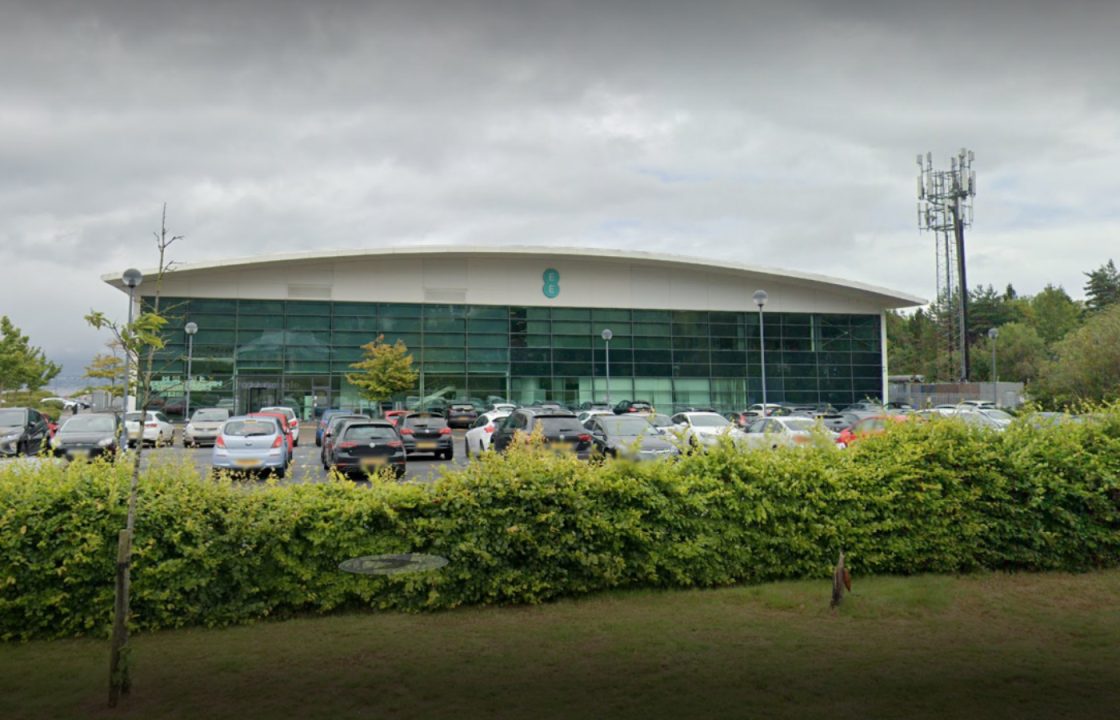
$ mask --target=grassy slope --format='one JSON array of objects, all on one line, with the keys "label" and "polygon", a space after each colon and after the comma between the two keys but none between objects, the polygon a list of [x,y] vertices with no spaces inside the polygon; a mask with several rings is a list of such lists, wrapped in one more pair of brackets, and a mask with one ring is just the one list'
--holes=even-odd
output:
[{"label": "grassy slope", "polygon": [[618,593],[536,607],[470,609],[431,615],[370,614],[306,619],[219,631],[193,630],[160,633],[135,638],[134,694],[115,712],[105,711],[107,643],[82,640],[0,645],[0,718],[129,717],[141,718],[376,717],[468,718],[485,717],[588,718],[846,717],[985,718],[1116,717],[1120,703],[1120,570],[1073,576],[1061,574],[856,579],[855,591],[838,615],[828,613],[828,583],[795,582],[707,591]]}]

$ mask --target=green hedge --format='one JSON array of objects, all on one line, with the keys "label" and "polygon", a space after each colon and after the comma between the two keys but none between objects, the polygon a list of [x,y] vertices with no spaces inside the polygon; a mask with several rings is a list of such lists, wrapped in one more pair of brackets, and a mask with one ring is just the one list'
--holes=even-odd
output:
[{"label": "green hedge", "polygon": [[[226,624],[342,608],[442,609],[471,604],[531,603],[609,588],[708,586],[786,578],[827,577],[841,547],[855,575],[969,571],[976,569],[1081,569],[1116,565],[1120,555],[1120,410],[1111,407],[1091,422],[1036,428],[1024,422],[999,435],[948,422],[905,423],[845,450],[813,449],[742,452],[728,446],[667,463],[590,465],[531,447],[506,458],[487,456],[429,486],[379,482],[363,487],[347,481],[281,486],[201,480],[190,466],[161,466],[142,477],[133,576],[133,619],[137,629]],[[3,639],[104,634],[110,625],[116,533],[124,524],[128,469],[124,464],[48,465],[31,470],[6,462],[0,466],[0,635]],[[415,576],[357,577],[336,570],[340,560],[363,555],[407,551],[437,553],[451,560],[444,570]]]}]

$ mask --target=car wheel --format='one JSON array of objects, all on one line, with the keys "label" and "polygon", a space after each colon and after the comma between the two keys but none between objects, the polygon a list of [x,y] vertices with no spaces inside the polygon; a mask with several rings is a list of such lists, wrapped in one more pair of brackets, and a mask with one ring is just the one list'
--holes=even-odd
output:
[{"label": "car wheel", "polygon": [[315,445],[318,447],[321,447],[322,443],[321,444],[321,439],[317,437],[315,441]]},{"label": "car wheel", "polygon": [[465,441],[464,450],[465,458],[469,460],[472,456],[471,452],[470,443],[469,441]]}]

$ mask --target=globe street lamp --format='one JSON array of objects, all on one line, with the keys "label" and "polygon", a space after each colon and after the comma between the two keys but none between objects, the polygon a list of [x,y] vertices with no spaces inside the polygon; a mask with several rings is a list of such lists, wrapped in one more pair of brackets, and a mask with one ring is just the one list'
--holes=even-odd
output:
[{"label": "globe street lamp", "polygon": [[988,336],[990,340],[992,359],[991,363],[992,371],[993,391],[994,401],[997,407],[999,406],[998,385],[998,375],[996,361],[996,340],[999,334],[998,329],[994,327],[989,329]]},{"label": "globe street lamp", "polygon": [[[131,332],[135,300],[135,290],[143,282],[143,275],[138,269],[130,268],[122,272],[121,280],[128,289],[129,294],[128,315],[128,328]],[[124,347],[125,365],[124,392],[122,402],[122,414],[127,414],[130,400],[131,360],[132,348]],[[126,424],[122,419],[122,434],[123,440],[120,447],[127,448],[128,444],[128,433]],[[141,420],[141,436],[143,427],[143,420]]]},{"label": "globe street lamp", "polygon": [[606,401],[609,406],[611,401],[610,394],[610,379],[609,356],[609,342],[613,336],[612,330],[608,328],[601,331],[601,336],[605,344],[606,385]]},{"label": "globe street lamp", "polygon": [[764,332],[763,321],[763,309],[768,300],[768,294],[763,290],[758,290],[753,295],[753,300],[759,311],[760,358],[761,377],[762,389],[762,417],[768,416],[766,385],[765,362]]},{"label": "globe street lamp", "polygon": [[184,420],[189,421],[190,415],[191,385],[193,380],[192,373],[193,343],[193,338],[199,329],[195,322],[189,322],[185,325],[184,330],[188,338],[187,377],[185,396]]}]

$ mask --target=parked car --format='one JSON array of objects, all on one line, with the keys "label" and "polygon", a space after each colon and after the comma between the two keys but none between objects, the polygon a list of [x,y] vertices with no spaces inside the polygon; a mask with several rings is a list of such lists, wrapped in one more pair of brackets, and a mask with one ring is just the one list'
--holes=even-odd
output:
[{"label": "parked car", "polygon": [[812,444],[815,430],[825,433],[835,448],[838,434],[826,429],[816,420],[806,416],[787,416],[759,418],[752,423],[744,434],[745,444],[749,447],[774,449],[781,446],[792,447]]},{"label": "parked car", "polygon": [[463,428],[471,426],[479,416],[478,410],[473,404],[465,403],[455,402],[448,406],[445,416],[449,427],[459,427]]},{"label": "parked car", "polygon": [[286,415],[279,412],[270,412],[262,411],[260,412],[247,414],[246,417],[253,418],[267,417],[275,419],[281,427],[285,436],[287,441],[288,457],[289,464],[294,456],[294,451],[295,441],[290,429]]},{"label": "parked car", "polygon": [[328,451],[327,466],[347,476],[378,470],[383,467],[391,467],[399,480],[406,472],[406,451],[401,436],[393,425],[383,420],[370,420],[366,418],[359,420],[348,420],[341,423]]},{"label": "parked car", "polygon": [[653,413],[654,409],[651,403],[647,401],[635,400],[622,400],[614,406],[613,410],[615,414],[643,413]]},{"label": "parked car", "polygon": [[47,418],[37,410],[30,408],[0,408],[0,455],[34,455],[48,449],[51,435]]},{"label": "parked car", "polygon": [[729,420],[717,413],[705,412],[684,412],[675,414],[672,419],[676,432],[683,443],[692,448],[706,447],[716,445],[722,437],[730,437],[735,441],[742,435]]},{"label": "parked car", "polygon": [[329,469],[329,462],[330,450],[339,431],[346,424],[353,421],[367,421],[371,419],[359,414],[340,413],[332,415],[326,429],[324,430],[321,442],[321,459],[324,469]]},{"label": "parked car", "polygon": [[242,472],[273,473],[279,477],[284,477],[291,458],[288,432],[283,420],[271,415],[232,417],[223,424],[216,438],[212,452],[212,465],[214,469]]},{"label": "parked car", "polygon": [[609,457],[620,457],[640,461],[672,458],[679,455],[679,450],[672,438],[658,431],[645,417],[638,415],[617,416],[612,414],[592,417],[585,425],[591,436],[593,453]]},{"label": "parked car", "polygon": [[544,442],[557,450],[565,450],[573,453],[582,460],[590,457],[592,443],[590,433],[579,422],[576,416],[568,411],[529,407],[516,410],[502,422],[491,438],[492,446],[496,452],[504,452],[519,438],[527,439],[533,432],[539,429]]},{"label": "parked car", "polygon": [[951,417],[961,420],[971,425],[1001,431],[1005,430],[1011,424],[1014,419],[1010,414],[998,409],[961,405]]},{"label": "parked car", "polygon": [[420,453],[432,453],[436,458],[451,459],[454,453],[453,436],[445,418],[441,414],[429,413],[412,413],[402,417],[397,424],[406,452],[410,455]]},{"label": "parked car", "polygon": [[502,402],[494,402],[489,407],[488,412],[499,411],[511,413],[517,408],[517,404]]},{"label": "parked car", "polygon": [[319,417],[319,421],[316,430],[315,442],[316,446],[321,446],[323,433],[328,425],[330,417],[335,414],[348,413],[344,409],[337,408],[323,410]]},{"label": "parked car", "polygon": [[906,422],[910,416],[900,415],[877,415],[863,418],[839,433],[838,442],[842,447],[847,447],[862,438],[871,435],[881,434],[892,423]]},{"label": "parked car", "polygon": [[412,412],[411,410],[389,410],[384,412],[383,416],[385,420],[396,426],[400,418]]},{"label": "parked car", "polygon": [[789,410],[778,403],[756,403],[747,408],[746,413],[754,417],[771,416],[778,415],[778,416],[791,414]]},{"label": "parked car", "polygon": [[468,458],[474,455],[480,455],[490,448],[491,438],[497,427],[511,413],[509,412],[495,410],[481,414],[465,434],[465,454]]},{"label": "parked car", "polygon": [[213,445],[222,425],[230,416],[229,410],[222,408],[201,408],[195,411],[183,430],[183,447],[197,447],[203,444]]},{"label": "parked car", "polygon": [[125,414],[125,424],[127,431],[129,444],[133,446],[140,440],[151,445],[171,445],[174,437],[174,427],[163,412],[148,410],[139,412],[130,412]]},{"label": "parked car", "polygon": [[283,414],[287,419],[289,431],[293,438],[294,446],[299,446],[299,441],[300,425],[298,416],[294,409],[286,406],[270,406],[261,408],[259,412],[275,412]]},{"label": "parked car", "polygon": [[586,425],[591,418],[598,416],[608,415],[612,416],[616,414],[610,409],[590,409],[581,411],[577,414],[577,418],[581,424]]},{"label": "parked car", "polygon": [[54,454],[71,460],[91,458],[96,456],[113,455],[118,451],[122,425],[119,415],[112,413],[90,413],[71,416],[61,426],[51,441],[51,446]]}]

